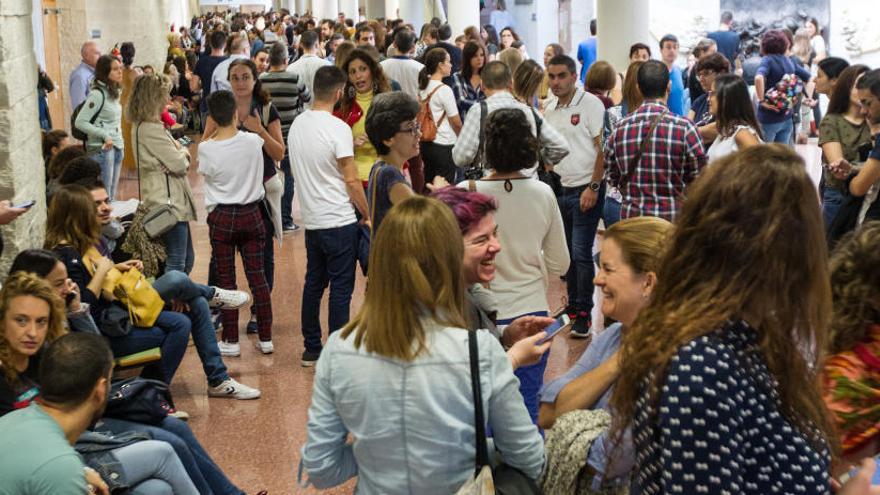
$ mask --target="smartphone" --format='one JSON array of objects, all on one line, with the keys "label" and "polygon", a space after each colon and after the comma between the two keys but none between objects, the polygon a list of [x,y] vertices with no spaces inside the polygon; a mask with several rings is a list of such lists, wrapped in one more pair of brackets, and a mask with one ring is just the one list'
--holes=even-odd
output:
[{"label": "smartphone", "polygon": [[19,204],[15,204],[11,206],[14,208],[26,208],[24,209],[30,208],[35,205],[35,200],[30,200]]},{"label": "smartphone", "polygon": [[[880,455],[878,455],[873,457],[874,462],[877,464],[877,468],[875,471],[871,481],[871,485],[876,485],[880,484]],[[845,473],[838,478],[838,482],[843,485],[849,481],[858,471],[858,467],[856,467],[849,471],[850,472]]]},{"label": "smartphone", "polygon": [[567,314],[563,314],[558,318],[551,324],[547,326],[544,330],[547,334],[544,338],[540,339],[535,345],[541,345],[553,338],[558,333],[565,327],[570,323],[570,318]]}]

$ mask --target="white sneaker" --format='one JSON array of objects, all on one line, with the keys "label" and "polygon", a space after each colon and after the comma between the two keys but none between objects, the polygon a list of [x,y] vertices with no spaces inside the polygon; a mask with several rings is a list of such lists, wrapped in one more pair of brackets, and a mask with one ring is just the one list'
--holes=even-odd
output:
[{"label": "white sneaker", "polygon": [[266,354],[270,354],[274,352],[274,347],[272,341],[256,341],[255,346],[261,353]]},{"label": "white sneaker", "polygon": [[209,306],[213,308],[228,309],[236,309],[246,304],[250,301],[250,297],[246,292],[235,290],[230,290],[222,289],[218,287],[214,287],[215,292],[213,297],[209,302]]},{"label": "white sneaker", "polygon": [[261,392],[257,389],[244,385],[231,378],[229,378],[215,387],[208,387],[208,397],[217,397],[232,398],[240,400],[245,400],[256,399],[261,396]]},{"label": "white sneaker", "polygon": [[224,341],[220,341],[217,343],[221,354],[221,356],[232,357],[237,357],[241,355],[240,343],[228,343]]}]

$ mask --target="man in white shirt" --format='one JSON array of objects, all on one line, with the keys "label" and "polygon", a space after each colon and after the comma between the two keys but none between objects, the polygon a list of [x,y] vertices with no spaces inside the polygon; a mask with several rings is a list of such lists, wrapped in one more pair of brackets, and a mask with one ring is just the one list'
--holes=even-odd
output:
[{"label": "man in white shirt", "polygon": [[230,49],[230,54],[228,58],[217,65],[212,75],[211,82],[211,93],[220,90],[231,90],[231,86],[228,80],[228,75],[229,67],[233,60],[250,57],[250,46],[247,37],[240,34],[235,34]]},{"label": "man in white shirt", "polygon": [[594,271],[592,248],[599,220],[602,214],[604,203],[604,156],[601,150],[601,142],[605,110],[604,104],[595,96],[577,87],[578,74],[574,60],[565,55],[557,55],[548,62],[547,71],[551,91],[554,96],[545,109],[545,121],[561,133],[569,144],[570,153],[555,165],[554,171],[560,175],[563,191],[558,200],[569,250],[572,258],[566,278],[569,305],[566,309],[573,322],[571,336],[584,338],[590,335]]},{"label": "man in white shirt", "polygon": [[401,86],[401,90],[418,101],[419,99],[418,78],[420,72],[424,66],[412,58],[415,52],[415,43],[416,41],[414,33],[406,29],[400,29],[395,35],[394,40],[394,44],[398,51],[398,55],[388,58],[380,63],[387,77],[398,82]]},{"label": "man in white shirt", "polygon": [[336,65],[318,68],[314,77],[313,108],[299,115],[290,127],[288,145],[297,195],[300,201],[307,257],[307,268],[302,298],[301,323],[305,347],[301,362],[302,366],[313,366],[320,355],[322,348],[319,316],[321,301],[325,288],[330,287],[328,315],[329,331],[333,332],[343,327],[349,319],[351,297],[354,289],[359,233],[359,227],[355,212],[356,207],[364,219],[369,217],[365,194],[357,173],[350,127],[331,113],[341,97],[347,77]]},{"label": "man in white shirt", "polygon": [[[331,63],[323,59],[318,56],[318,34],[314,31],[305,31],[300,38],[300,44],[303,50],[303,55],[292,64],[288,66],[287,71],[298,75],[300,80],[304,82],[310,93],[314,95],[314,77],[317,70],[322,67],[332,65]],[[307,103],[307,108],[311,108],[314,101]]]},{"label": "man in white shirt", "polygon": [[71,108],[74,109],[82,103],[86,98],[89,92],[90,84],[94,77],[96,63],[102,54],[94,41],[90,40],[83,43],[81,50],[81,62],[71,73],[69,77],[69,91],[71,102]]}]

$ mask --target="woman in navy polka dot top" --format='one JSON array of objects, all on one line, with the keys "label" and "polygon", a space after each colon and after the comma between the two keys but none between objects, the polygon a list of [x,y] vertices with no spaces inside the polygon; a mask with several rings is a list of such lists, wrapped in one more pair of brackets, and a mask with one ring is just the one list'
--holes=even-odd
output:
[{"label": "woman in navy polka dot top", "polygon": [[651,300],[622,342],[622,372],[611,405],[617,411],[615,432],[631,424],[637,454],[631,492],[642,494],[772,494],[830,494],[830,439],[835,438],[819,391],[816,373],[821,356],[814,349],[823,349],[830,306],[827,254],[817,193],[799,156],[783,145],[764,145],[730,155],[703,172],[690,188],[660,267],[657,286]]}]

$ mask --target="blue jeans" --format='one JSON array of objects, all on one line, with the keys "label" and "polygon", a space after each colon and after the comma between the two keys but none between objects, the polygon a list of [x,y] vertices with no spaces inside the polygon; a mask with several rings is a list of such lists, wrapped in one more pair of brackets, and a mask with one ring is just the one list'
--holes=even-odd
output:
[{"label": "blue jeans", "polygon": [[187,473],[201,494],[240,494],[244,493],[229,480],[204,449],[187,424],[182,420],[168,416],[158,426],[154,426],[123,420],[111,418],[102,418],[95,427],[95,431],[119,434],[126,432],[141,432],[148,433],[153,439],[163,441],[170,444],[180,459]]},{"label": "blue jeans", "polygon": [[823,217],[827,231],[831,226],[842,204],[844,198],[844,194],[841,190],[827,186],[823,189],[822,208]]},{"label": "blue jeans", "polygon": [[145,368],[145,374],[170,383],[185,353],[189,338],[191,326],[191,322],[185,315],[168,311],[162,311],[152,328],[133,327],[127,336],[110,338],[110,345],[114,355],[121,356],[133,354],[157,347],[161,348],[161,359],[158,365],[158,369],[152,365]]},{"label": "blue jeans", "polygon": [[123,150],[114,146],[107,150],[100,150],[93,154],[92,158],[96,160],[101,166],[101,179],[106,187],[110,200],[115,200],[123,156]]},{"label": "blue jeans", "polygon": [[307,268],[303,290],[301,319],[305,350],[312,352],[320,352],[322,332],[319,319],[321,301],[325,288],[330,287],[328,314],[329,333],[340,329],[348,322],[350,314],[350,304],[355,281],[358,223],[353,223],[348,225],[336,228],[305,231],[305,240],[307,259]]},{"label": "blue jeans", "polygon": [[179,271],[188,274],[191,272],[194,262],[194,250],[189,226],[189,222],[179,222],[164,234],[164,241],[167,257],[165,264],[165,272],[174,271]]},{"label": "blue jeans", "polygon": [[580,196],[587,186],[582,186],[571,188],[563,188],[563,194],[558,198],[559,206],[563,221],[567,244],[571,257],[571,263],[566,276],[568,299],[568,304],[574,306],[577,310],[589,313],[593,305],[593,279],[595,275],[595,270],[593,262],[592,251],[599,220],[604,208],[605,188],[604,183],[597,193],[597,202],[592,208],[584,212],[580,207]]},{"label": "blue jeans", "polygon": [[620,215],[621,203],[613,198],[606,196],[603,209],[603,217],[605,228],[609,228],[616,223],[620,221]]},{"label": "blue jeans", "polygon": [[294,186],[295,188],[294,178],[292,174],[289,156],[287,154],[281,162],[281,167],[284,178],[284,183],[283,194],[281,200],[281,215],[283,227],[290,227],[294,225],[292,214],[292,204],[294,196]]},{"label": "blue jeans", "polygon": [[[538,415],[540,404],[539,397],[539,393],[543,385],[544,373],[546,369],[550,352],[549,349],[542,357],[538,363],[532,365],[519,367],[514,372],[515,376],[519,379],[520,383],[519,389],[533,423],[537,424]],[[509,319],[497,320],[495,324],[502,325],[507,325],[516,319],[523,316],[540,316],[544,317],[548,316],[548,312],[544,311],[528,313]]]},{"label": "blue jeans", "polygon": [[186,315],[191,322],[193,340],[209,385],[216,386],[229,378],[227,369],[222,359],[216,338],[216,333],[211,318],[211,313],[207,301],[214,296],[214,289],[205,285],[195,283],[185,273],[178,271],[168,271],[154,282],[153,286],[165,302],[176,299],[187,303],[190,309]]},{"label": "blue jeans", "polygon": [[793,123],[791,118],[787,118],[783,121],[778,123],[761,123],[762,130],[764,135],[764,142],[769,143],[778,143],[790,145],[793,131]]}]

